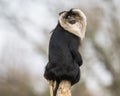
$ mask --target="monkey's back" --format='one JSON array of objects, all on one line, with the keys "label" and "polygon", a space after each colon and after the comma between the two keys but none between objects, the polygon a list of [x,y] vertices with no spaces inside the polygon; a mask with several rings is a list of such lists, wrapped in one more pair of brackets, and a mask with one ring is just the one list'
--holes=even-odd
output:
[{"label": "monkey's back", "polygon": [[45,73],[45,78],[49,80],[67,80],[74,81],[75,83],[75,79],[77,83],[79,81],[79,77],[80,73],[78,63],[77,65],[74,61],[74,59],[71,53],[70,49],[70,45],[73,44],[73,45],[76,49],[77,50],[79,46],[80,41],[79,38],[78,38],[72,34],[63,29],[59,24],[52,34],[51,39],[50,37],[49,50],[49,61],[46,67],[47,72],[46,70]]}]

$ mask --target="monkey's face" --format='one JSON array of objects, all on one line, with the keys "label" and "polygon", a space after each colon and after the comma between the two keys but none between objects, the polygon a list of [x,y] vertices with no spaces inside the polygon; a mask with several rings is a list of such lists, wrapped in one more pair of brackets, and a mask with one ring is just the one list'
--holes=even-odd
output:
[{"label": "monkey's face", "polygon": [[74,11],[74,9],[69,10],[71,11],[64,11],[64,17],[63,17],[65,22],[70,24],[74,24],[78,22],[81,22],[79,21],[83,19],[81,15],[76,11]]},{"label": "monkey's face", "polygon": [[86,26],[86,17],[84,13],[79,9],[72,9],[68,11],[64,11],[59,14],[59,21],[61,26],[66,30],[81,38],[82,40],[84,38]]}]

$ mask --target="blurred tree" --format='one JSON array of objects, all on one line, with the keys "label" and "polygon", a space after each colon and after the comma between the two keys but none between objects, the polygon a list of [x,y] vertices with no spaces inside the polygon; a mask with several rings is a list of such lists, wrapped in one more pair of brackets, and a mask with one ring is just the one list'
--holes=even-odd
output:
[{"label": "blurred tree", "polygon": [[0,80],[0,96],[37,96],[34,92],[33,88],[31,84],[31,78],[29,74],[28,74],[26,70],[26,72],[20,71],[20,72],[16,70],[13,68],[11,69],[9,69],[7,74],[6,72],[6,76],[1,77]]}]

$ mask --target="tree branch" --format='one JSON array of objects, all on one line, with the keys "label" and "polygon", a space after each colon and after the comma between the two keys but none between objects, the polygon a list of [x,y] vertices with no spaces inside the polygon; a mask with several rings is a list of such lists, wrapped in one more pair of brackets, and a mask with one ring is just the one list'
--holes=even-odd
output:
[{"label": "tree branch", "polygon": [[[71,83],[68,81],[65,80],[61,81],[61,82],[57,91],[57,95],[55,96],[71,96]],[[56,82],[51,81],[47,81],[49,82],[50,92],[50,96],[53,96],[53,92],[56,84],[54,83]]]}]

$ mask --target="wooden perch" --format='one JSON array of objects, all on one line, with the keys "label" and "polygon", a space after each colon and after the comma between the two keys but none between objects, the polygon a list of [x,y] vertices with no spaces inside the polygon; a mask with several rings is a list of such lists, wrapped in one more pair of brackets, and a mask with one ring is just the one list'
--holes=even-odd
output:
[{"label": "wooden perch", "polygon": [[[68,81],[65,80],[61,81],[61,82],[57,91],[57,95],[55,96],[71,96],[71,83]],[[50,92],[50,96],[53,96],[53,91],[56,85],[55,82],[51,81],[47,81],[49,82]]]}]

